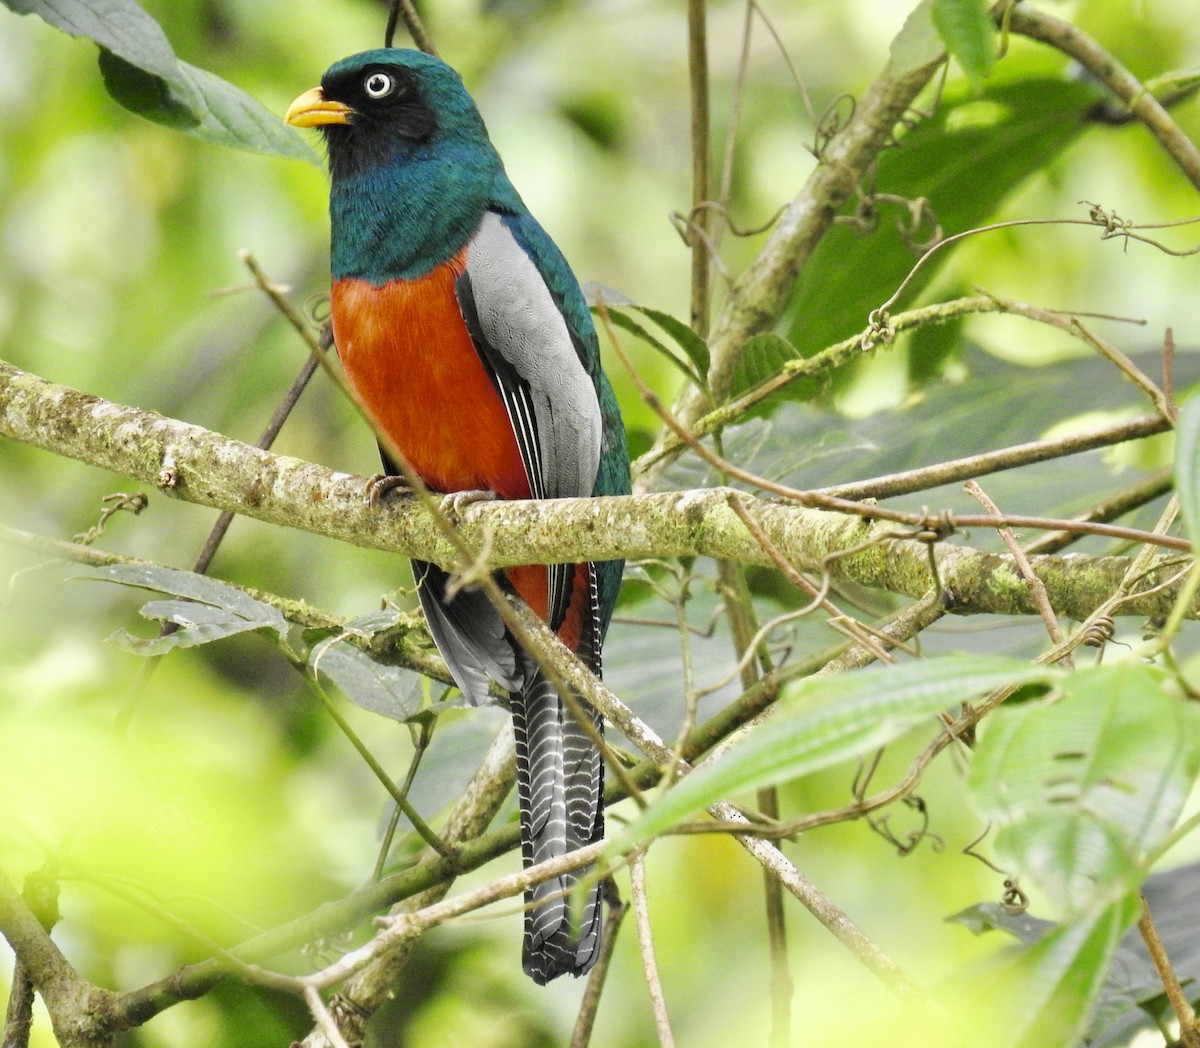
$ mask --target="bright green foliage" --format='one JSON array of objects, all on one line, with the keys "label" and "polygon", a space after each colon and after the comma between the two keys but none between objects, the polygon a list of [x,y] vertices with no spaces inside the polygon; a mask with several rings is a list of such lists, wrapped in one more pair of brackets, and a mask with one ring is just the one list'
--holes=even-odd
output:
[{"label": "bright green foliage", "polygon": [[1044,1048],[1048,1046],[1078,1044],[1119,942],[1139,913],[1137,896],[1125,896],[1077,921],[1056,929],[1031,946],[977,972],[965,1019],[976,1029],[987,1030],[987,1038],[973,1043],[997,1045],[1003,1048]]},{"label": "bright green foliage", "polygon": [[[949,87],[935,113],[903,138],[903,147],[887,150],[880,157],[877,183],[889,193],[910,203],[883,202],[872,205],[861,219],[835,225],[825,237],[797,283],[789,309],[789,337],[805,356],[866,329],[869,314],[888,300],[939,228],[943,236],[981,227],[1034,170],[1028,160],[1036,155],[1040,165],[1049,164],[1087,129],[1087,112],[1099,95],[1093,84],[1063,77],[1034,77],[990,86],[986,98]],[[893,311],[911,307],[952,257],[953,247],[928,258]]]},{"label": "bright green foliage", "polygon": [[1083,918],[1136,891],[1174,828],[1200,768],[1200,709],[1183,699],[1174,683],[1161,671],[1133,662],[1076,672],[1062,683],[1062,694],[1046,705],[1031,703],[997,712],[983,731],[969,779],[980,814],[997,828],[996,847],[1015,868],[1046,891],[1059,913],[1069,919]]},{"label": "bright green foliage", "polygon": [[787,686],[773,714],[722,755],[691,773],[612,842],[613,854],[643,842],[703,808],[732,795],[800,777],[869,753],[891,742],[935,714],[989,690],[1051,679],[1053,672],[1018,660],[961,656],[948,657],[869,669],[844,677],[808,678]]},{"label": "bright green foliage", "polygon": [[995,28],[989,15],[989,4],[984,0],[932,0],[931,13],[932,20],[949,54],[958,60],[969,80],[978,89],[991,71],[995,61],[996,39]]},{"label": "bright green foliage", "polygon": [[177,59],[162,28],[133,0],[2,0],[8,7],[21,14],[34,13],[68,34],[93,39],[100,48],[99,62],[105,85],[114,99],[130,110],[155,121],[214,142],[256,152],[271,153],[316,162],[316,156],[295,131],[282,125],[277,117],[237,87],[214,74]]}]

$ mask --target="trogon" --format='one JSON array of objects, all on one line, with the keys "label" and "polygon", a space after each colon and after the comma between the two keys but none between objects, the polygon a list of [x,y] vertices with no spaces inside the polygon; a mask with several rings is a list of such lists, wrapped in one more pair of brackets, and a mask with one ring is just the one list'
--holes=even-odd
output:
[{"label": "trogon", "polygon": [[[296,98],[285,118],[293,126],[319,128],[326,140],[331,178],[331,304],[334,339],[345,373],[376,427],[436,493],[485,492],[503,499],[542,499],[619,494],[630,491],[628,451],[615,396],[601,368],[596,333],[581,290],[563,256],[511,185],[473,100],[452,68],[422,52],[388,48],[355,55],[333,64],[317,87]],[[602,725],[590,712],[592,736],[565,702],[509,634],[486,596],[469,588],[448,592],[449,574],[435,564],[413,560],[413,571],[429,630],[462,693],[473,703],[487,702],[490,681],[509,692],[516,744],[523,860],[528,866],[593,843],[603,837],[603,763],[593,737]],[[524,600],[593,671],[601,671],[601,649],[617,595],[623,563],[607,562],[507,568],[496,576]],[[588,971],[599,950],[601,911],[598,885],[587,892],[584,906],[571,905],[576,873],[547,881],[527,893],[522,967],[537,982]],[[398,472],[384,449],[385,472]]]}]

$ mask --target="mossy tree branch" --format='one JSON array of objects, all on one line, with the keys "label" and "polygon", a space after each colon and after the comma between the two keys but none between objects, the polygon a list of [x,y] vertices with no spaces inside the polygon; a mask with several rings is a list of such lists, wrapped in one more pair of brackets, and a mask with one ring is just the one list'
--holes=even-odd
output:
[{"label": "mossy tree branch", "polygon": [[[455,566],[458,556],[423,509],[402,499],[378,512],[365,503],[363,479],[290,457],[274,455],[200,427],[70,389],[0,362],[0,435],[152,484],[174,497],[349,542]],[[485,550],[489,566],[641,557],[699,555],[770,567],[774,562],[730,506],[725,488],[622,497],[498,503],[470,506],[460,515],[459,531],[473,550]],[[795,567],[917,598],[927,593],[932,580],[927,546],[886,523],[774,501],[746,498],[745,504],[757,527]],[[958,613],[1030,614],[1035,610],[1008,557],[939,541],[932,556],[951,611]],[[1126,557],[1033,557],[1033,564],[1059,614],[1083,619],[1118,585],[1129,563]],[[1122,605],[1124,615],[1162,615],[1170,609],[1177,588],[1168,586]],[[1178,569],[1180,557],[1166,556],[1143,588],[1155,587]]]}]

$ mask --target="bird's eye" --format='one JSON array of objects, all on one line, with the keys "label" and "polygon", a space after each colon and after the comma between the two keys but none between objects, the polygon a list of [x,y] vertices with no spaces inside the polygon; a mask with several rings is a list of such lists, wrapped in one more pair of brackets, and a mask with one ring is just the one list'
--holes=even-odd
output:
[{"label": "bird's eye", "polygon": [[381,99],[391,94],[395,88],[395,79],[387,73],[379,72],[373,72],[366,77],[363,82],[363,90],[370,99]]}]

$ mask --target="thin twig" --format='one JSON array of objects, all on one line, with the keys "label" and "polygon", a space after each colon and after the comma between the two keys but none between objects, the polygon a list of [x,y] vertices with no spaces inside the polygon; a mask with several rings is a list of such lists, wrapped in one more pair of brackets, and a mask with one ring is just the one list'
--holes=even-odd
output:
[{"label": "thin twig", "polygon": [[1133,231],[1143,228],[1157,228],[1126,222],[1114,231],[1110,214],[1093,204],[1089,206],[1089,217],[1085,219],[1063,218],[1030,218],[1001,221],[961,231],[946,237],[936,243],[919,258],[889,298],[868,316],[868,326],[863,338],[863,348],[873,348],[882,343],[889,343],[894,337],[895,330],[888,312],[901,298],[920,270],[936,255],[959,241],[979,235],[1012,228],[1042,226],[1083,226],[1102,229],[1102,240],[1118,235],[1143,241],[1167,253],[1174,254],[1162,244],[1139,235]]},{"label": "thin twig", "polygon": [[409,33],[419,49],[431,55],[437,54],[430,35],[426,31],[412,0],[392,0],[385,31],[384,46],[390,49],[393,45],[394,35],[399,19],[402,18]]},{"label": "thin twig", "polygon": [[608,906],[607,915],[600,938],[600,951],[588,977],[570,1043],[570,1048],[586,1048],[590,1043],[599,1004],[616,944],[620,927],[629,909],[629,904],[620,898],[613,881],[609,879],[605,896]]},{"label": "thin twig", "polygon": [[[1169,466],[1097,503],[1085,512],[1072,519],[1079,520],[1092,520],[1108,522],[1141,507],[1172,490],[1174,483],[1174,472]],[[1023,546],[1026,554],[1054,554],[1077,540],[1078,536],[1068,532],[1047,532]]]},{"label": "thin twig", "polygon": [[[753,0],[746,0],[743,22],[741,46],[725,136],[718,197],[715,203],[720,212],[727,216],[732,195],[734,163],[749,66],[755,7]],[[712,233],[712,243],[714,254],[718,251],[726,223],[720,223]]]},{"label": "thin twig", "polygon": [[[261,434],[256,446],[264,450],[270,449],[319,365],[325,360],[332,341],[332,329],[326,325],[319,338],[314,338],[309,326],[291,305],[280,288],[269,280],[251,253],[244,250],[238,256],[254,277],[256,284],[301,336],[309,347],[310,352]],[[114,726],[119,735],[127,729],[164,655],[157,655],[144,660],[130,689],[129,698],[118,714]],[[192,566],[193,573],[203,574],[207,572],[235,517],[233,510],[225,509],[220,512]],[[178,625],[172,622],[163,622],[157,635],[164,637],[177,631]]]},{"label": "thin twig", "polygon": [[302,991],[302,995],[312,1014],[316,1023],[335,1048],[349,1048],[330,1012],[321,997],[319,990],[312,986],[305,984]]},{"label": "thin twig", "polygon": [[644,400],[675,433],[682,442],[713,467],[742,482],[809,507],[843,512],[874,520],[885,520],[908,525],[933,533],[968,527],[1016,527],[1063,530],[1155,544],[1172,549],[1191,551],[1191,543],[1185,539],[1090,521],[1076,521],[1020,515],[959,515],[944,511],[941,515],[909,513],[823,494],[814,490],[801,490],[777,483],[738,467],[709,449],[668,410],[637,374],[614,331],[606,309],[602,303],[597,312],[620,358],[638,386]]},{"label": "thin twig", "polygon": [[[410,726],[414,744],[414,752],[403,782],[399,788],[400,795],[408,798],[423,756],[431,742],[433,731],[433,722],[422,721],[419,725]],[[399,805],[395,805],[382,839],[371,879],[378,881],[382,875],[403,810]]]},{"label": "thin twig", "polygon": [[1118,368],[1129,380],[1146,394],[1164,418],[1171,420],[1173,416],[1171,404],[1163,391],[1125,354],[1109,342],[1097,335],[1084,325],[1078,317],[1071,317],[1071,324],[1083,338]]},{"label": "thin twig", "polygon": [[338,709],[317,678],[317,668],[314,664],[310,673],[303,665],[297,667],[303,673],[310,688],[318,698],[337,726],[361,757],[424,841],[440,855],[452,861],[455,857],[453,849],[442,840],[413,807],[408,800],[405,789],[397,786]]},{"label": "thin twig", "polygon": [[[1060,646],[1064,644],[1064,638],[1055,613],[1050,603],[1044,583],[1036,574],[1011,529],[1003,527],[997,530],[1012,555],[1015,568],[1028,585],[1031,597],[1046,627],[1053,644]],[[997,515],[1001,514],[998,507],[976,481],[968,481],[964,488],[967,493],[978,501],[988,512]],[[1074,669],[1072,656],[1067,652],[1060,662],[1069,669]]]},{"label": "thin twig", "polygon": [[637,931],[643,970],[650,999],[660,1048],[674,1048],[674,1043],[654,950],[645,881],[644,856],[640,850],[629,856],[632,902]]},{"label": "thin twig", "polygon": [[[753,335],[771,329],[783,310],[797,278],[836,216],[878,154],[892,144],[894,127],[943,63],[941,55],[916,68],[901,68],[890,64],[860,98],[853,115],[824,148],[822,157],[780,219],[753,263],[735,284],[713,324],[709,339],[711,395],[719,402],[725,400],[742,350]],[[674,410],[689,425],[708,410],[709,394],[689,386],[681,393]],[[644,459],[654,463],[642,471],[635,484],[638,491],[651,489],[668,460],[679,451],[662,451],[662,439]]]},{"label": "thin twig", "polygon": [[1155,925],[1147,899],[1143,892],[1140,896],[1140,913],[1137,926],[1152,961],[1162,983],[1165,993],[1180,1024],[1180,1044],[1187,1048],[1200,1048],[1200,1025],[1186,993],[1183,989]]},{"label": "thin twig", "polygon": [[1159,434],[1171,430],[1169,418],[1155,414],[1121,422],[1076,434],[1030,442],[928,466],[858,481],[815,489],[819,493],[850,499],[888,498],[920,491],[945,484],[953,483]]},{"label": "thin twig", "polygon": [[[770,1048],[787,1048],[792,1044],[791,1025],[791,1009],[794,987],[790,972],[782,885],[764,869],[764,893],[771,976],[770,985],[771,1013]],[[778,788],[773,786],[757,791],[758,810],[768,819],[778,821],[780,814]]]},{"label": "thin twig", "polygon": [[688,222],[693,234],[690,240],[692,252],[691,318],[693,330],[703,339],[707,337],[709,322],[709,283],[711,242],[709,238],[709,211],[699,206],[710,198],[709,175],[710,132],[709,127],[709,82],[707,49],[706,0],[688,0],[688,52],[691,118],[692,176],[692,213]]},{"label": "thin twig", "polygon": [[816,587],[789,563],[747,512],[740,494],[731,493],[728,501],[731,507],[771,559],[788,580],[808,594],[810,598],[830,614],[840,619],[848,634],[858,643],[873,649],[876,657],[882,661],[892,661],[890,655],[876,644],[852,617],[844,615],[827,597],[828,586]]},{"label": "thin twig", "polygon": [[[776,375],[760,383],[747,392],[715,409],[706,410],[690,428],[698,436],[705,436],[730,424],[768,397],[797,380],[820,378],[839,366],[853,359],[863,351],[869,331],[863,331],[808,357],[785,362]],[[1074,335],[1064,317],[1094,315],[1085,312],[1049,310],[989,294],[962,298],[906,311],[888,319],[889,331],[898,333],[933,324],[945,323],[963,316],[988,313],[1016,314],[1043,323],[1049,323]],[[634,465],[635,475],[656,466],[663,457],[677,453],[685,445],[673,434],[668,434],[660,440],[658,448],[640,457]],[[1145,321],[1114,317],[1110,318],[1140,324]]]}]

